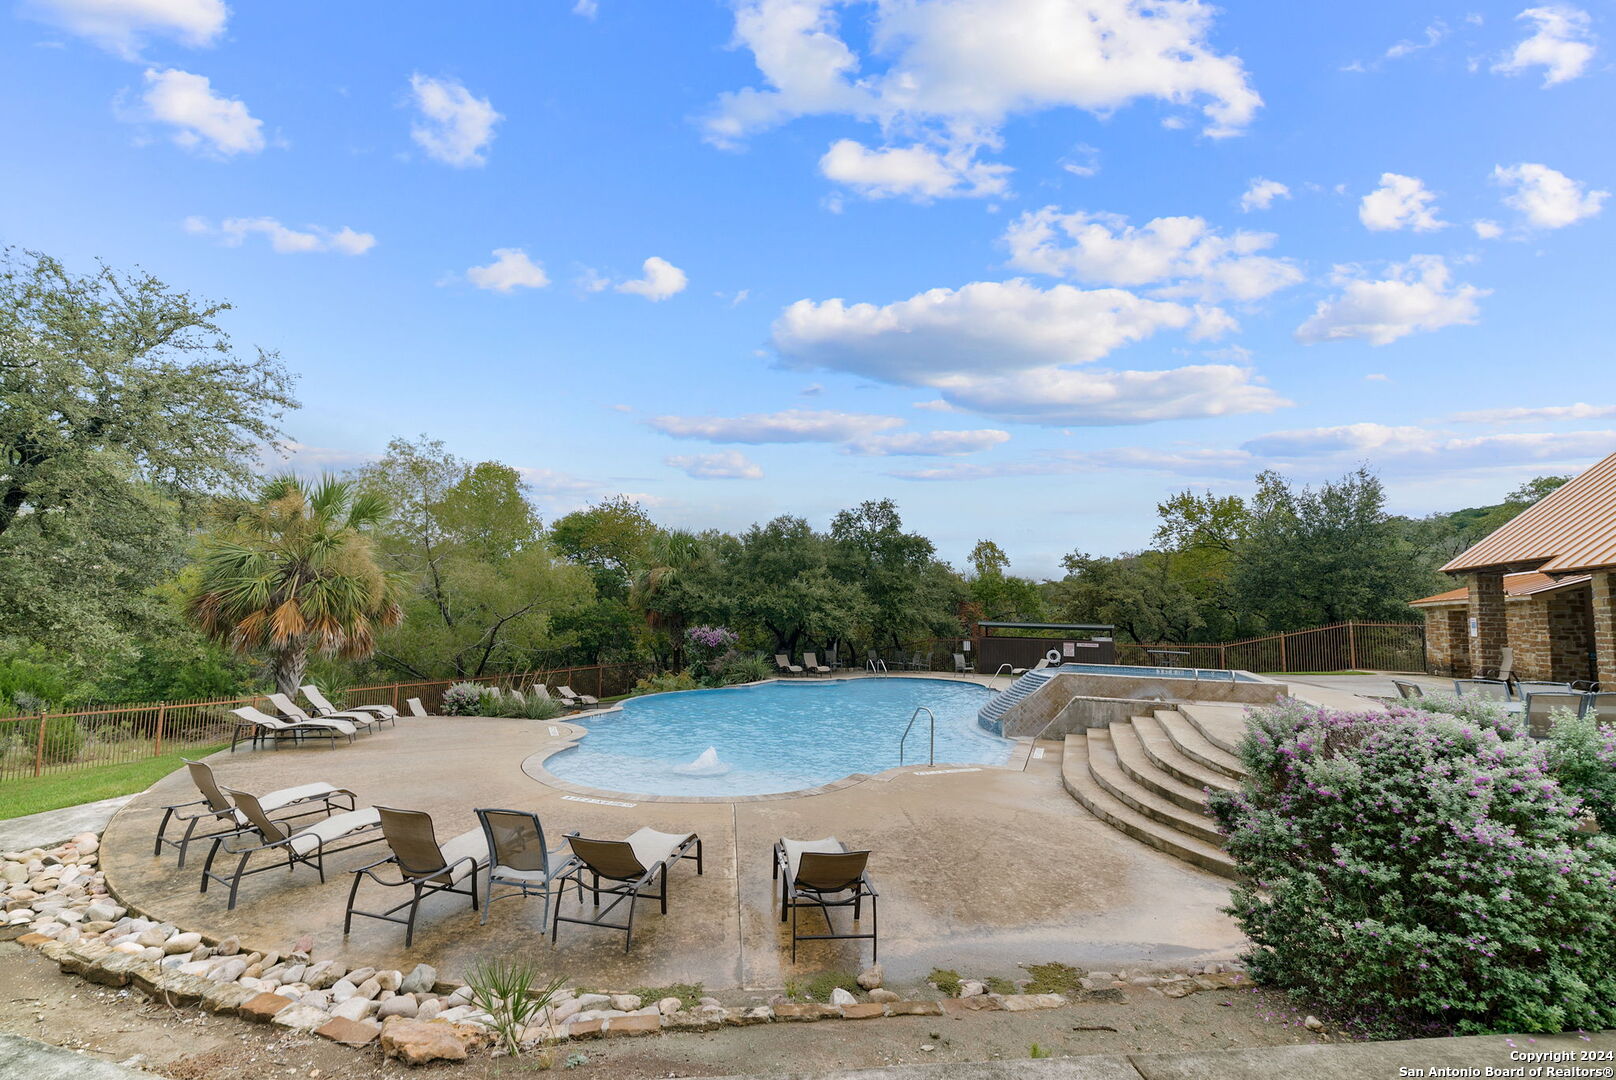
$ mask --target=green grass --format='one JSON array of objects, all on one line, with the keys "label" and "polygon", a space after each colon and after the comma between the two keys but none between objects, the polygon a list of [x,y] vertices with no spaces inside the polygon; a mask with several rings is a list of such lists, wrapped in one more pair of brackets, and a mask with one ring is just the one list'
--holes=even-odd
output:
[{"label": "green grass", "polygon": [[1029,994],[1045,994],[1050,993],[1071,994],[1082,991],[1081,979],[1085,976],[1083,971],[1058,962],[1050,962],[1045,964],[1023,965],[1031,976],[1031,980],[1024,991]]},{"label": "green grass", "polygon": [[0,782],[0,820],[62,808],[141,791],[169,773],[182,767],[182,756],[194,759],[222,749],[227,743],[214,746],[187,747],[184,751],[122,764],[99,766],[87,769]]},{"label": "green grass", "polygon": [[834,989],[839,988],[846,990],[856,996],[861,992],[855,974],[844,971],[828,971],[812,977],[806,985],[806,995],[811,1001],[828,1002]]},{"label": "green grass", "polygon": [[929,975],[927,980],[940,991],[950,997],[958,997],[963,979],[958,972],[951,969],[934,968]]},{"label": "green grass", "polygon": [[630,992],[640,997],[643,1005],[653,1005],[668,997],[678,998],[685,1009],[694,1009],[698,1004],[698,999],[705,993],[702,983],[678,983],[655,987],[640,987]]}]

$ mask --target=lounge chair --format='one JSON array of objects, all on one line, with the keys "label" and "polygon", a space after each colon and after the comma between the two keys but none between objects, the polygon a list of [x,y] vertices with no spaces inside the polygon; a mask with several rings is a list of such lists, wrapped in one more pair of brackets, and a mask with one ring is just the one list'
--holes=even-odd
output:
[{"label": "lounge chair", "polygon": [[[226,788],[226,793],[248,822],[240,831],[216,837],[207,857],[201,879],[201,892],[206,894],[210,879],[229,886],[228,910],[235,908],[241,879],[245,876],[279,868],[278,856],[284,855],[286,868],[293,870],[298,863],[315,865],[322,884],[325,880],[323,860],[326,855],[350,850],[383,840],[377,808],[370,807],[338,813],[296,830],[271,819],[252,793]],[[235,871],[228,876],[214,873],[212,867],[220,852],[239,858]],[[278,858],[276,863],[247,870],[249,859],[258,852],[271,852]]]},{"label": "lounge chair", "polygon": [[540,927],[549,921],[552,884],[567,862],[565,844],[552,852],[546,848],[542,826],[537,815],[529,811],[498,809],[476,809],[490,854],[481,923],[487,923],[496,885],[511,886],[519,891],[498,897],[541,895],[545,898]]},{"label": "lounge chair", "polygon": [[318,720],[343,720],[355,726],[356,730],[368,732],[382,721],[369,712],[349,712],[324,714],[317,717],[305,711],[288,696],[281,693],[272,693],[267,696],[272,705],[287,719],[297,723],[306,723]]},{"label": "lounge chair", "polygon": [[409,714],[414,717],[421,718],[427,717],[430,715],[425,709],[421,699],[418,696],[407,699],[406,704]]},{"label": "lounge chair", "polygon": [[[635,900],[660,876],[660,891],[656,894],[662,915],[667,913],[667,874],[669,866],[682,859],[694,858],[699,876],[703,873],[702,844],[696,833],[680,834],[664,833],[645,827],[620,842],[590,839],[573,832],[566,835],[572,854],[556,877],[559,893],[552,922],[552,944],[557,940],[560,921],[625,931],[625,954],[631,943]],[[567,881],[576,883],[580,906],[586,888],[592,893],[596,912],[592,919],[566,917],[561,912]],[[625,899],[629,906],[625,923],[612,923],[604,920]],[[601,893],[617,897],[603,910],[599,909]],[[617,884],[602,887],[602,878]],[[588,886],[584,881],[586,874],[592,879]]]},{"label": "lounge chair", "polygon": [[[348,936],[354,915],[402,924],[406,927],[405,948],[413,945],[413,930],[422,898],[443,892],[470,896],[473,911],[478,909],[477,874],[488,864],[488,845],[481,828],[470,830],[441,845],[437,842],[431,816],[421,811],[376,807],[383,835],[391,853],[389,857],[354,871],[346,910],[343,934]],[[384,911],[364,911],[354,907],[359,887],[366,878],[386,888],[410,887],[411,897]],[[397,881],[383,875],[389,868],[397,873]],[[407,908],[409,913],[401,919],[397,913]],[[465,882],[466,888],[455,887]]]},{"label": "lounge chair", "polygon": [[803,657],[803,667],[808,673],[818,675],[828,675],[832,672],[830,667],[819,663],[816,654],[811,652],[804,652]]},{"label": "lounge chair", "polygon": [[316,716],[347,715],[356,712],[370,713],[379,721],[395,721],[399,714],[397,709],[390,705],[380,704],[353,705],[343,709],[339,709],[332,705],[317,686],[311,684],[300,686],[301,692],[314,708]]},{"label": "lounge chair", "polygon": [[1411,700],[1423,698],[1423,688],[1418,684],[1401,680],[1392,680],[1401,698]]},{"label": "lounge chair", "polygon": [[[813,841],[778,840],[774,847],[774,879],[780,882],[781,922],[791,921],[792,961],[796,960],[798,942],[804,940],[871,940],[873,963],[878,957],[878,931],[877,894],[866,871],[869,851],[851,851],[838,839],[830,837]],[[820,908],[827,924],[827,933],[812,935],[799,932],[797,910],[803,906]],[[853,907],[853,928],[847,933],[837,933],[831,918],[831,907]],[[858,931],[863,903],[867,898],[871,909],[869,933]]]},{"label": "lounge chair", "polygon": [[1501,680],[1487,679],[1454,679],[1455,692],[1457,696],[1470,696],[1508,702],[1510,698],[1509,685]]},{"label": "lounge chair", "polygon": [[599,699],[594,696],[574,692],[568,685],[558,685],[557,691],[564,701],[577,702],[582,707],[591,707],[599,704]]},{"label": "lounge chair", "polygon": [[1482,676],[1494,678],[1498,681],[1509,683],[1513,681],[1513,648],[1509,646],[1501,646],[1500,651],[1499,666],[1494,669],[1485,669],[1481,672]]},{"label": "lounge chair", "polygon": [[1584,708],[1584,695],[1568,691],[1562,692],[1545,691],[1526,694],[1525,710],[1529,733],[1534,738],[1547,738],[1553,726],[1552,712],[1556,710],[1567,710],[1573,715],[1580,715]]},{"label": "lounge chair", "polygon": [[345,737],[352,743],[356,730],[355,726],[346,720],[332,719],[313,719],[305,721],[290,721],[271,716],[251,706],[229,710],[240,720],[232,732],[231,752],[235,750],[244,728],[252,730],[251,745],[256,746],[264,739],[273,739],[278,749],[282,738],[291,737],[296,741],[308,736],[329,738],[334,749],[336,739]]},{"label": "lounge chair", "polygon": [[955,672],[959,674],[970,673],[974,673],[975,669],[973,664],[968,661],[963,653],[954,653],[953,657],[955,668]]},{"label": "lounge chair", "polygon": [[792,664],[787,654],[782,653],[780,654],[775,654],[775,660],[777,665],[777,669],[782,673],[792,675],[798,675],[803,674],[804,670],[801,666]]},{"label": "lounge chair", "polygon": [[[245,816],[234,807],[218,786],[210,766],[204,762],[182,758],[202,799],[166,806],[156,835],[153,854],[159,856],[165,846],[176,848],[179,854],[177,868],[184,868],[188,845],[194,840],[205,840],[238,831],[247,824]],[[318,814],[329,816],[339,810],[355,810],[355,794],[351,791],[322,781],[268,792],[258,797],[259,804],[268,813],[292,807],[307,807],[299,813],[289,816],[286,820]],[[166,832],[171,820],[186,822],[184,831],[178,840],[167,838]],[[224,830],[196,835],[196,829],[205,822],[222,822],[228,826]]]}]

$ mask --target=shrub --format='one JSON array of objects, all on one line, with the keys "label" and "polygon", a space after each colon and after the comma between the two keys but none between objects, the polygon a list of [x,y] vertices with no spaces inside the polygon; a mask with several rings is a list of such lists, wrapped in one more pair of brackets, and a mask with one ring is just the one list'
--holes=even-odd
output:
[{"label": "shrub", "polygon": [[1546,746],[1549,765],[1561,787],[1580,802],[1583,808],[1593,814],[1601,829],[1607,833],[1616,833],[1616,728],[1600,725],[1593,716],[1578,717],[1569,710],[1556,710]]},{"label": "shrub", "polygon": [[506,717],[514,715],[514,705],[498,687],[484,687],[480,689],[477,703],[472,714],[487,717]]},{"label": "shrub", "polygon": [[46,721],[43,745],[43,759],[45,763],[65,763],[77,761],[84,744],[84,734],[77,720],[71,717],[55,717]]},{"label": "shrub", "polygon": [[771,676],[773,668],[760,657],[731,650],[711,663],[712,680],[715,685],[734,685],[764,680]]},{"label": "shrub", "polygon": [[549,720],[559,717],[564,711],[561,703],[533,690],[524,695],[521,691],[512,691],[509,697],[507,707],[513,710],[505,715],[534,720]]},{"label": "shrub", "polygon": [[1515,739],[1528,738],[1529,730],[1523,715],[1509,712],[1504,702],[1472,696],[1466,698],[1436,691],[1419,699],[1419,708],[1425,712],[1446,714],[1496,730],[1504,738]]},{"label": "shrub", "polygon": [[638,680],[630,692],[630,696],[694,689],[698,687],[697,679],[688,672],[670,672],[644,676]]},{"label": "shrub", "polygon": [[1609,837],[1577,834],[1578,805],[1546,772],[1545,752],[1529,740],[1508,738],[1489,722],[1402,708],[1379,714],[1344,714],[1289,703],[1256,713],[1240,751],[1251,773],[1240,791],[1214,794],[1210,804],[1246,882],[1233,888],[1231,912],[1255,947],[1244,957],[1255,978],[1330,1011],[1371,1036],[1606,1028],[1616,1022],[1616,846]]},{"label": "shrub", "polygon": [[454,716],[463,716],[476,715],[480,704],[484,688],[477,684],[469,682],[460,682],[452,685],[443,692],[440,708],[443,715]]},{"label": "shrub", "polygon": [[556,977],[544,985],[531,961],[521,957],[503,956],[478,959],[468,977],[467,983],[473,1005],[489,1014],[491,1023],[509,1055],[518,1056],[522,1053],[521,1037],[528,1024],[543,1013],[565,982],[564,977]]},{"label": "shrub", "polygon": [[734,631],[724,627],[697,626],[689,628],[685,634],[687,652],[693,663],[699,667],[710,667],[712,661],[731,651],[740,638]]}]

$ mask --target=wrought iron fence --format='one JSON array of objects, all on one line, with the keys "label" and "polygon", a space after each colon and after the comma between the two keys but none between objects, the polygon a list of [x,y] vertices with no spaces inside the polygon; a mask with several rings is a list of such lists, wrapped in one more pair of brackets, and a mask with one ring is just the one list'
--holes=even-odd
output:
[{"label": "wrought iron fence", "polygon": [[1351,670],[1422,671],[1426,669],[1424,623],[1348,622],[1226,643],[1204,644],[1117,644],[1120,662],[1137,665],[1234,669],[1264,672],[1294,672]]}]

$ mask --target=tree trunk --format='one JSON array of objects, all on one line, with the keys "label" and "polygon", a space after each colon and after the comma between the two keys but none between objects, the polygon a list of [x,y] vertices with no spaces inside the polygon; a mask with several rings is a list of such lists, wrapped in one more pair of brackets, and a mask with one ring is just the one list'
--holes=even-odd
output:
[{"label": "tree trunk", "polygon": [[271,668],[277,691],[286,695],[295,701],[307,664],[307,645],[303,639],[299,638],[274,651],[271,657]]}]

